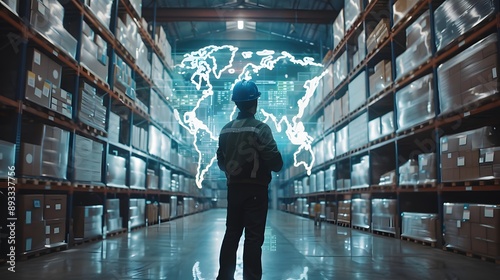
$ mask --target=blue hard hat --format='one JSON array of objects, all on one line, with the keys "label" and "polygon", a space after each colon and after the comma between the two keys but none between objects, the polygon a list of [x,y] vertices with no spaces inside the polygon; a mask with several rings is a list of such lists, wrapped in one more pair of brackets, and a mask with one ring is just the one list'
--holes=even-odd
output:
[{"label": "blue hard hat", "polygon": [[233,92],[231,100],[235,102],[242,102],[255,100],[259,98],[261,94],[258,90],[257,86],[254,82],[245,80],[241,80],[236,83],[233,88]]}]

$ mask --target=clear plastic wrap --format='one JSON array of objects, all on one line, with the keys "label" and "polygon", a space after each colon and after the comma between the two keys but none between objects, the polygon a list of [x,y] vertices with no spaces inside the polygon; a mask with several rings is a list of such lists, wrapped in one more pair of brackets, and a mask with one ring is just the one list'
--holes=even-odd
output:
[{"label": "clear plastic wrap", "polygon": [[437,214],[418,213],[406,212],[401,213],[402,219],[402,231],[401,236],[418,240],[426,242],[437,242],[437,223],[438,219]]},{"label": "clear plastic wrap", "polygon": [[380,176],[380,178],[379,185],[384,186],[391,186],[396,184],[396,175],[395,170],[392,170]]},{"label": "clear plastic wrap", "polygon": [[361,0],[345,0],[344,2],[345,22],[345,30],[349,30],[352,26],[361,13],[363,1]]},{"label": "clear plastic wrap", "polygon": [[373,230],[395,234],[396,230],[396,225],[395,227],[396,222],[397,212],[397,199],[381,199],[375,198],[371,200],[372,204],[372,220]]},{"label": "clear plastic wrap", "polygon": [[495,13],[495,1],[489,0],[447,0],[436,9],[434,13],[435,23],[434,21],[436,35],[435,42],[438,51],[444,48],[453,41],[470,30]]},{"label": "clear plastic wrap", "polygon": [[94,14],[101,23],[107,28],[109,28],[111,16],[111,10],[113,2],[114,1],[102,0],[85,0],[85,4]]},{"label": "clear plastic wrap", "polygon": [[369,78],[369,82],[370,96],[375,95],[383,90],[387,87],[392,83],[392,71],[391,62],[387,60],[381,60],[374,68],[374,72]]},{"label": "clear plastic wrap", "polygon": [[351,204],[352,210],[351,215],[352,221],[352,225],[355,226],[363,228],[370,228],[371,220],[370,206],[370,202],[368,199],[354,198],[356,199],[352,199]]},{"label": "clear plastic wrap", "polygon": [[397,92],[396,95],[396,100],[398,124],[398,131],[406,129],[430,119],[431,119],[435,116],[434,99],[434,94],[432,82],[433,78],[432,74],[429,74],[413,82]]},{"label": "clear plastic wrap", "polygon": [[380,44],[386,38],[389,36],[389,19],[383,17],[374,29],[369,35],[366,41],[367,52],[369,53],[373,51],[379,43]]},{"label": "clear plastic wrap", "polygon": [[335,178],[336,174],[335,173],[336,167],[335,165],[331,165],[325,172],[325,191],[328,191],[335,190],[335,184],[336,180]]},{"label": "clear plastic wrap", "polygon": [[394,122],[394,115],[393,111],[391,111],[382,116],[381,116],[380,120],[381,124],[381,136],[389,135],[389,134],[393,133],[395,129]]},{"label": "clear plastic wrap", "polygon": [[341,155],[347,153],[349,150],[349,140],[348,136],[349,132],[349,126],[346,126],[340,130],[336,133],[336,153],[337,155]]},{"label": "clear plastic wrap", "polygon": [[349,113],[351,113],[360,107],[365,103],[367,94],[366,93],[366,73],[367,72],[363,71],[361,73],[350,82],[348,86],[349,106]]},{"label": "clear plastic wrap", "polygon": [[440,107],[441,114],[445,114],[456,110],[498,93],[499,89],[497,73],[497,43],[498,41],[496,32],[481,40],[451,59],[440,65],[437,72],[439,78],[438,83]]},{"label": "clear plastic wrap", "polygon": [[324,171],[320,171],[317,173],[316,180],[317,180],[316,187],[316,192],[321,192],[325,191],[325,173]]},{"label": "clear plastic wrap", "polygon": [[315,174],[311,174],[309,180],[310,184],[309,185],[309,192],[311,193],[315,193],[317,188],[317,175]]},{"label": "clear plastic wrap", "polygon": [[419,169],[418,162],[415,160],[411,159],[399,167],[399,184],[402,185],[414,185],[418,184],[419,173]]},{"label": "clear plastic wrap", "polygon": [[435,183],[436,181],[437,176],[436,171],[436,154],[434,153],[428,153],[426,154],[420,154],[418,157],[418,163],[419,171],[418,184],[426,184]]},{"label": "clear plastic wrap", "polygon": [[339,201],[338,204],[338,213],[337,218],[338,222],[342,223],[346,223],[350,224],[351,220],[351,200],[345,200],[343,201]]},{"label": "clear plastic wrap", "polygon": [[432,56],[430,29],[429,23],[430,12],[427,11],[419,17],[413,24],[408,27],[406,31],[407,35],[407,49],[400,55],[396,59],[396,77],[399,79],[418,67]]},{"label": "clear plastic wrap", "polygon": [[349,150],[353,150],[359,148],[368,143],[368,114],[364,113],[349,123],[348,128],[349,126],[349,138],[348,145]]},{"label": "clear plastic wrap", "polygon": [[369,131],[368,136],[369,134],[369,141],[372,141],[377,139],[380,138],[381,134],[381,127],[380,118],[376,118],[368,122]]},{"label": "clear plastic wrap", "polygon": [[138,188],[143,189],[145,188],[146,178],[146,165],[145,161],[139,158],[132,156],[130,159],[130,187],[133,188]]},{"label": "clear plastic wrap", "polygon": [[342,9],[339,13],[333,24],[333,29],[334,43],[333,48],[335,49],[340,43],[344,37],[345,34],[344,29],[344,9]]},{"label": "clear plastic wrap", "polygon": [[406,16],[406,14],[421,0],[397,0],[393,5],[393,24],[396,25],[400,20]]},{"label": "clear plastic wrap", "polygon": [[347,51],[344,51],[340,56],[334,63],[334,76],[333,80],[334,84],[334,88],[338,87],[347,77],[347,70],[348,72],[347,65]]},{"label": "clear plastic wrap", "polygon": [[370,165],[369,156],[367,155],[368,156],[363,156],[360,161],[360,162],[352,165],[351,176],[351,189],[361,188],[365,188],[369,186],[370,182],[369,181],[369,175]]}]

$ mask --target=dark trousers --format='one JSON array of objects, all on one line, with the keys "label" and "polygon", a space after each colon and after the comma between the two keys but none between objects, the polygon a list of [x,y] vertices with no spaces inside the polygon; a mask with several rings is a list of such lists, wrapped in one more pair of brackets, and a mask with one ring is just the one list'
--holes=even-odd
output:
[{"label": "dark trousers", "polygon": [[244,229],[245,229],[245,237],[243,259],[243,279],[247,280],[254,279],[261,279],[262,275],[262,269],[261,258],[265,227],[268,209],[268,194],[267,187],[247,185],[243,186],[228,186],[228,201],[226,225],[226,230],[221,249],[219,262],[220,266],[219,273],[217,279],[222,280],[234,279],[236,264],[238,244]]}]

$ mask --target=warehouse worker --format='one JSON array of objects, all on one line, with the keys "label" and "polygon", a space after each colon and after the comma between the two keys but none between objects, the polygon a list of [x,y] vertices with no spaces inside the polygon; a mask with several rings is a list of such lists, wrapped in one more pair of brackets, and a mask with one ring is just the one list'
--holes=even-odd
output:
[{"label": "warehouse worker", "polygon": [[243,259],[243,279],[261,279],[262,275],[261,257],[268,206],[268,186],[271,180],[271,171],[277,172],[281,170],[283,163],[282,157],[278,149],[270,128],[267,124],[255,119],[258,104],[257,100],[261,94],[253,81],[241,80],[234,85],[232,98],[239,110],[238,117],[224,126],[219,135],[219,146],[217,152],[218,167],[226,174],[228,190],[227,200],[228,200],[225,234],[220,252],[218,280],[234,279],[238,245],[244,228],[245,230],[245,237]]}]

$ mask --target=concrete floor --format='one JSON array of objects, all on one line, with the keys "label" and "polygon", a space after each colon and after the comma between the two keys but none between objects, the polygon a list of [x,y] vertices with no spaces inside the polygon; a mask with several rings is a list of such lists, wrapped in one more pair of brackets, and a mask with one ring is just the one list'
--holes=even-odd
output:
[{"label": "concrete floor", "polygon": [[[278,211],[270,210],[262,259],[263,265],[263,280],[372,279],[497,279],[500,274],[500,265],[409,242],[324,223],[321,228],[314,227],[312,220]],[[0,266],[0,279],[86,279],[139,279],[210,280],[215,279],[218,268],[218,255],[225,227],[225,209],[215,209],[150,227],[137,230],[98,242],[90,243],[64,251],[45,255],[17,263],[16,273],[7,272],[7,265]],[[241,279],[241,259],[242,253],[240,249],[236,279]]]}]

